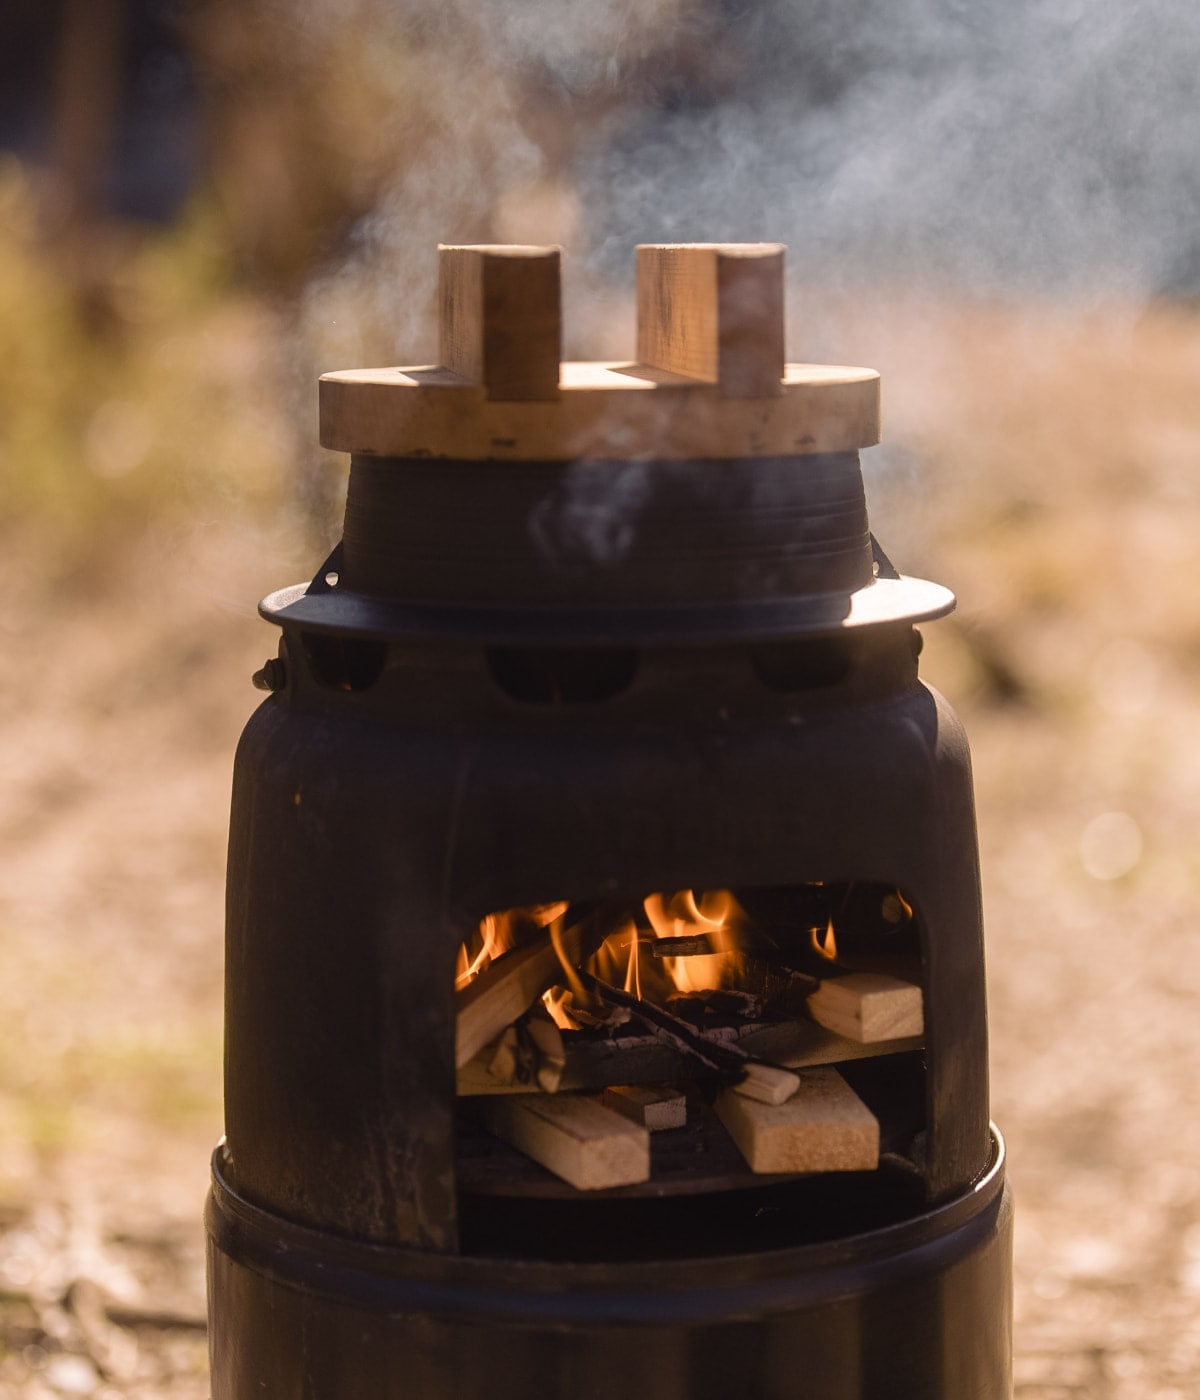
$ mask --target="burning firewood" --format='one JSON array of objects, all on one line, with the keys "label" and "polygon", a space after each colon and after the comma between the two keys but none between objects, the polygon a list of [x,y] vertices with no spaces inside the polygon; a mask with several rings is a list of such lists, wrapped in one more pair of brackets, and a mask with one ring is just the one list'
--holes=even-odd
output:
[{"label": "burning firewood", "polygon": [[[643,1084],[679,1082],[694,1074],[694,1060],[665,1039],[640,1031],[625,1031],[600,1038],[568,1037],[564,1040],[565,1064],[560,1090],[600,1090],[614,1083]],[[920,1036],[864,1044],[836,1034],[805,1019],[744,1025],[740,1029],[724,1026],[696,1031],[703,1039],[725,1044],[736,1043],[756,1060],[792,1070],[920,1049],[923,1042]],[[503,1082],[489,1071],[489,1062],[496,1052],[489,1047],[457,1071],[457,1093],[463,1097],[538,1092],[538,1083]]]},{"label": "burning firewood", "polygon": [[582,984],[604,1000],[626,1008],[656,1036],[664,1039],[693,1062],[742,1094],[772,1104],[783,1102],[797,1088],[798,1080],[788,1071],[753,1060],[735,1041],[720,1042],[702,1037],[690,1024],[629,992],[611,986],[585,972],[580,972]]},{"label": "burning firewood", "polygon": [[605,1107],[609,1108],[652,1132],[686,1126],[687,1108],[686,1096],[676,1088],[666,1085],[622,1085],[606,1087],[602,1101]]},{"label": "burning firewood", "polygon": [[874,1170],[878,1166],[880,1133],[877,1119],[835,1070],[827,1067],[800,1071],[798,1091],[784,1103],[776,1105],[761,1103],[732,1092],[724,1092],[716,1101],[716,1113],[754,1173]]},{"label": "burning firewood", "polygon": [[809,1013],[820,1025],[852,1040],[867,1043],[923,1035],[923,990],[917,985],[883,973],[853,973],[848,975],[824,979],[807,1001]]},{"label": "burning firewood", "polygon": [[[461,1068],[523,1014],[562,974],[562,962],[549,936],[543,936],[497,958],[457,994],[456,1067]],[[575,964],[583,961],[602,944],[615,926],[603,910],[595,911],[561,932],[563,955]]]},{"label": "burning firewood", "polygon": [[482,1121],[491,1132],[579,1190],[594,1190],[646,1182],[650,1176],[649,1131],[589,1097],[535,1095],[518,1098],[499,1097],[483,1102]]},{"label": "burning firewood", "polygon": [[764,997],[754,993],[731,988],[722,988],[672,996],[668,1001],[673,1013],[682,1019],[702,1027],[710,1016],[730,1016],[740,1021],[757,1020],[762,1017],[764,1010]]},{"label": "burning firewood", "polygon": [[701,934],[647,938],[646,942],[652,955],[657,958],[687,956],[706,956],[718,952],[707,933]]}]

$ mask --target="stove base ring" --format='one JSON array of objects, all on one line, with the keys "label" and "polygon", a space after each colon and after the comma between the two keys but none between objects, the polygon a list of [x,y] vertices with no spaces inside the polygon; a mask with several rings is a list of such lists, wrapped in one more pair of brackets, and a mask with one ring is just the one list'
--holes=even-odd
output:
[{"label": "stove base ring", "polygon": [[963,1400],[1008,1400],[1011,1395],[1012,1206],[1004,1175],[1004,1143],[995,1127],[990,1170],[972,1189],[911,1220],[833,1242],[749,1255],[646,1263],[558,1264],[438,1255],[367,1244],[297,1225],[245,1201],[227,1183],[217,1153],[207,1211],[212,1400],[455,1400],[485,1396],[490,1400],[606,1400],[632,1390],[669,1400]]}]

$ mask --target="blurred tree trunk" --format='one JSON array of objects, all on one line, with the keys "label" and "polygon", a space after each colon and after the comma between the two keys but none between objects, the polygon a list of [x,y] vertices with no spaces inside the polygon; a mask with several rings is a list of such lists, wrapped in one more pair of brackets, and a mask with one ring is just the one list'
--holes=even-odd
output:
[{"label": "blurred tree trunk", "polygon": [[112,319],[109,271],[112,253],[105,206],[105,185],[114,144],[120,106],[129,0],[64,0],[54,70],[50,173],[43,208],[45,233],[75,291],[84,327],[98,333],[109,329]]}]

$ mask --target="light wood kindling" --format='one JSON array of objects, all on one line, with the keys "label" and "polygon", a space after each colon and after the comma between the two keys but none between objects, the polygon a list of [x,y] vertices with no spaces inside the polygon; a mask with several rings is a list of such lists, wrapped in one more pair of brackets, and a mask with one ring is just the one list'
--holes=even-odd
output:
[{"label": "light wood kindling", "polygon": [[488,1075],[501,1087],[525,1084],[532,1090],[549,1093],[556,1093],[561,1085],[565,1064],[565,1050],[561,1031],[547,1016],[531,1015],[528,1019],[507,1027],[490,1047],[487,1068]]},{"label": "light wood kindling", "polygon": [[921,1048],[924,1041],[920,1035],[876,1042],[868,1044],[837,1034],[809,1020],[798,1020],[750,1028],[739,1038],[739,1044],[749,1053],[767,1060],[776,1065],[790,1069],[875,1057],[883,1054],[902,1053]]},{"label": "light wood kindling", "polygon": [[603,1095],[603,1105],[651,1131],[662,1131],[685,1126],[687,1119],[687,1104],[685,1095],[673,1086],[653,1085],[619,1085],[606,1088]]},{"label": "light wood kindling", "polygon": [[464,246],[439,246],[439,356],[442,367],[484,386],[490,401],[544,401],[557,399],[561,356],[561,248],[488,245]]},{"label": "light wood kindling", "polygon": [[782,1104],[797,1091],[800,1085],[799,1076],[787,1069],[752,1062],[747,1068],[746,1078],[734,1087],[734,1092],[755,1100],[774,1105]]},{"label": "light wood kindling", "polygon": [[800,1071],[798,1090],[782,1104],[772,1105],[753,1100],[730,1090],[717,1097],[716,1112],[751,1169],[757,1173],[818,1172],[873,1170],[879,1165],[879,1122],[835,1069],[823,1067]]},{"label": "light wood kindling", "polygon": [[530,1044],[536,1055],[535,1079],[542,1092],[556,1093],[560,1086],[565,1066],[565,1048],[560,1028],[547,1016],[532,1016],[525,1025]]},{"label": "light wood kindling", "polygon": [[[548,936],[543,936],[530,943],[507,952],[490,964],[456,996],[456,1067],[460,1069],[527,1010],[547,990],[563,977],[562,964]],[[581,923],[565,929],[562,934],[563,951],[573,966],[578,964],[603,941],[604,933]]]},{"label": "light wood kindling", "polygon": [[784,247],[778,244],[691,245],[640,245],[637,250],[637,351],[640,364],[717,386],[720,394],[728,398],[763,398],[780,396],[785,364],[784,293]]},{"label": "light wood kindling", "polygon": [[807,1001],[808,1012],[821,1026],[851,1040],[866,1043],[921,1036],[924,1030],[922,989],[917,985],[886,974],[874,973],[854,973],[825,979]]},{"label": "light wood kindling", "polygon": [[487,1064],[487,1072],[496,1082],[498,1086],[511,1086],[516,1084],[521,1066],[519,1036],[515,1025],[509,1025],[490,1047]]},{"label": "light wood kindling", "polygon": [[535,1095],[526,1097],[500,1097],[482,1101],[482,1118],[488,1130],[581,1191],[642,1183],[650,1178],[649,1132],[644,1128],[590,1098],[561,1095]]},{"label": "light wood kindling", "polygon": [[457,994],[456,1041],[456,1065],[460,1067],[522,1015],[560,974],[560,963],[553,947],[546,938],[510,951],[484,969],[476,978]]}]

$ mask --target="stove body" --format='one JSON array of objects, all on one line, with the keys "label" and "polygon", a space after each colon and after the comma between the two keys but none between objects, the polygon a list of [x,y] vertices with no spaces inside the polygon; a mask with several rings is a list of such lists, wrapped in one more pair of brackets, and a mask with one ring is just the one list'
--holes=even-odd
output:
[{"label": "stove body", "polygon": [[[870,430],[840,428],[810,451],[720,457],[567,455],[552,441],[541,457],[476,458],[399,453],[361,404],[343,545],[309,586],[272,595],[263,609],[283,630],[272,695],[249,721],[236,761],[228,882],[226,1126],[208,1209],[213,1398],[385,1396],[606,1397],[634,1384],[665,1400],[1009,1396],[1012,1220],[999,1139],[988,1123],[982,924],[969,756],[961,727],[945,702],[918,679],[916,621],[950,607],[944,591],[897,577],[869,539],[856,449]],[[454,974],[457,949],[490,911],[553,901],[637,900],[651,890],[714,887],[760,892],[855,880],[902,888],[919,925],[924,1047],[896,1060],[871,1091],[887,1095],[891,1075],[908,1107],[891,1126],[887,1170],[688,1191],[475,1191],[459,1157]]]}]

